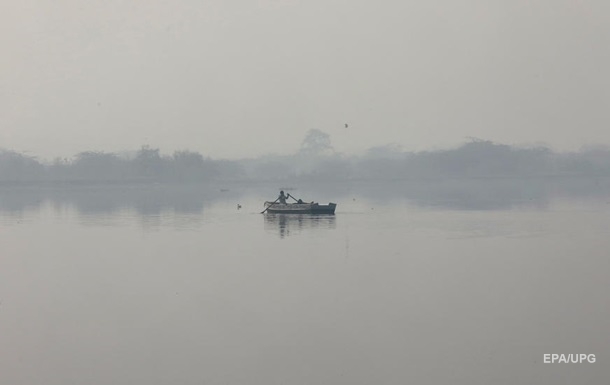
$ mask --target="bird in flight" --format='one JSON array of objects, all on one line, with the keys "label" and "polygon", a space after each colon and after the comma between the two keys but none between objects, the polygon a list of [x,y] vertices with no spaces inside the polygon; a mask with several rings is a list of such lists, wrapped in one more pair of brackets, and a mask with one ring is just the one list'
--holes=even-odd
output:
[{"label": "bird in flight", "polygon": [[344,126],[346,127],[344,128],[348,128],[348,124],[346,122]]}]

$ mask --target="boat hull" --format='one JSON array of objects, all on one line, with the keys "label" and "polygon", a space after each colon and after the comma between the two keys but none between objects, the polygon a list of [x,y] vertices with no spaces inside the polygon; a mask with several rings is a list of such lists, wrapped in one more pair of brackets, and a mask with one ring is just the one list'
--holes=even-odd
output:
[{"label": "boat hull", "polygon": [[299,214],[334,214],[336,206],[336,203],[330,203],[327,205],[321,205],[317,203],[305,203],[283,204],[276,203],[270,202],[265,202],[265,207],[267,208],[267,212],[272,213]]}]

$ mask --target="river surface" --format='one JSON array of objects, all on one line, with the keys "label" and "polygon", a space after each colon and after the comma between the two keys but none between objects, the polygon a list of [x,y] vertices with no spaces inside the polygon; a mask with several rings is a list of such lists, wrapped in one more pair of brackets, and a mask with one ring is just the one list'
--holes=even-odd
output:
[{"label": "river surface", "polygon": [[[573,181],[483,180],[332,184],[278,183],[256,186],[231,183],[209,186],[118,185],[114,186],[0,186],[0,384],[20,385],[303,384],[550,384],[598,384],[610,382],[610,181],[587,178]],[[274,200],[281,187],[299,199],[339,203],[335,216],[284,216],[260,214],[265,200]],[[596,363],[543,363],[545,354],[596,354]]]}]

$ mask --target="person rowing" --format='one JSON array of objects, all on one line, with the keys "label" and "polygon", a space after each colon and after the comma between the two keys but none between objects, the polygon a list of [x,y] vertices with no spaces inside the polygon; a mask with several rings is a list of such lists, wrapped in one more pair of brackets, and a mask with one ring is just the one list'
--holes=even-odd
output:
[{"label": "person rowing", "polygon": [[289,193],[285,194],[283,190],[282,190],[277,200],[278,202],[282,204],[287,204],[286,200],[288,199],[286,198],[291,198],[296,201],[295,202],[299,204],[303,204],[304,203],[302,199],[298,199],[298,200],[295,198],[290,194]]},{"label": "person rowing", "polygon": [[283,189],[282,191],[281,189],[280,194],[277,200],[278,200],[280,204],[285,204],[287,203],[286,200],[288,197],[289,196],[285,195]]}]

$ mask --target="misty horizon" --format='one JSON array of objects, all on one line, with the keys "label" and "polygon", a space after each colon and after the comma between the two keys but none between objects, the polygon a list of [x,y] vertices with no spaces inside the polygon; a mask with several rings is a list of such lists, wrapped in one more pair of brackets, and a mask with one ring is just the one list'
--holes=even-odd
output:
[{"label": "misty horizon", "polygon": [[[610,151],[610,144],[600,143],[586,143],[572,150],[564,149],[557,149],[545,142],[519,143],[503,143],[484,138],[465,136],[463,140],[452,145],[434,146],[419,150],[412,150],[399,143],[393,142],[368,147],[358,151],[346,152],[337,150],[342,145],[332,142],[332,155],[348,157],[364,157],[376,154],[381,156],[385,153],[389,155],[398,153],[408,154],[436,153],[455,150],[469,143],[478,142],[506,146],[516,150],[543,149],[558,154],[575,154],[594,151]],[[200,154],[207,159],[223,161],[241,161],[274,157],[283,157],[297,154],[302,151],[303,141],[301,138],[293,150],[271,151],[252,156],[218,157],[210,155],[203,151],[187,146],[173,148],[167,148],[146,143],[142,143],[133,148],[109,149],[98,148],[94,149],[90,148],[79,150],[71,154],[59,154],[48,158],[32,151],[0,146],[0,153],[11,153],[21,155],[36,160],[42,164],[49,165],[57,161],[72,161],[80,155],[85,153],[114,155],[127,159],[133,158],[141,148],[159,149],[161,156],[169,156],[178,152],[188,152]],[[332,135],[317,129],[309,129],[303,136],[313,132],[321,132],[331,140]]]},{"label": "misty horizon", "polygon": [[232,160],[214,159],[193,151],[176,151],[170,155],[163,154],[160,149],[143,146],[138,150],[127,153],[116,153],[84,151],[71,158],[57,158],[51,163],[43,163],[32,157],[10,151],[0,151],[0,181],[7,182],[46,181],[147,182],[209,182],[217,180],[256,181],[290,180],[294,179],[315,181],[352,180],[385,180],[423,178],[472,178],[571,176],[610,176],[610,148],[599,146],[586,148],[579,152],[556,153],[545,147],[520,148],[474,138],[458,147],[444,150],[413,152],[406,151],[399,146],[391,145],[371,148],[363,155],[351,156],[337,152],[328,134],[319,130],[310,130],[303,140],[299,150],[289,155],[268,155],[255,158]]}]

